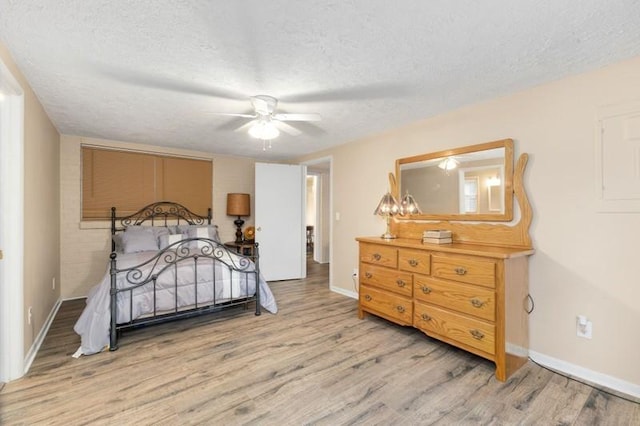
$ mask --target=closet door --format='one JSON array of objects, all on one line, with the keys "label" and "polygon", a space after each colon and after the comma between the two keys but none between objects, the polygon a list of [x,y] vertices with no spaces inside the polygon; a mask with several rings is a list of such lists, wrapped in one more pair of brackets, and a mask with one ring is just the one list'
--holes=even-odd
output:
[{"label": "closet door", "polygon": [[259,244],[260,258],[260,270],[267,281],[298,279],[306,276],[306,238],[305,219],[306,187],[305,183],[306,171],[306,166],[260,163],[255,164],[255,216],[256,240]]}]

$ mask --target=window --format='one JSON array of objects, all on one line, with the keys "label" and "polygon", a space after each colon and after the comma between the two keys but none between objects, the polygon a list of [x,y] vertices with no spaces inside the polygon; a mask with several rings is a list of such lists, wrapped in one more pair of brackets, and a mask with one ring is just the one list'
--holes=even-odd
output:
[{"label": "window", "polygon": [[119,216],[131,214],[148,204],[159,201],[173,201],[184,205],[195,213],[205,215],[212,202],[212,161],[174,157],[145,153],[120,151],[90,147],[82,147],[82,220],[109,219],[111,206],[116,206]]}]

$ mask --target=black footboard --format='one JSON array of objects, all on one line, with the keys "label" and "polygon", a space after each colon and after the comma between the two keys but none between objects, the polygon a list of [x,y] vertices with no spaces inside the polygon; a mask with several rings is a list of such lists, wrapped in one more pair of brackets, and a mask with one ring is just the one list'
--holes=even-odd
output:
[{"label": "black footboard", "polygon": [[111,302],[110,350],[116,350],[118,346],[118,336],[123,330],[214,312],[239,306],[248,307],[249,302],[255,302],[255,315],[261,315],[260,298],[259,249],[257,243],[252,257],[239,255],[215,240],[200,238],[189,238],[170,245],[139,265],[118,269],[116,253],[112,253],[110,270],[111,286],[110,294]]}]

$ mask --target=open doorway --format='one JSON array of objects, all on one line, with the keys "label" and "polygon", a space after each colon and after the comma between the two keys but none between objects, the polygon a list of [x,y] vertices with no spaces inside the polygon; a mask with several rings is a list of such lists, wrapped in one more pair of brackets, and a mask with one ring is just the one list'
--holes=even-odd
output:
[{"label": "open doorway", "polygon": [[[307,198],[305,215],[306,219],[307,239],[306,249],[308,260],[320,264],[328,264],[330,269],[331,254],[331,158],[328,157],[304,163],[307,167]],[[329,271],[329,286],[332,282],[331,268]]]}]

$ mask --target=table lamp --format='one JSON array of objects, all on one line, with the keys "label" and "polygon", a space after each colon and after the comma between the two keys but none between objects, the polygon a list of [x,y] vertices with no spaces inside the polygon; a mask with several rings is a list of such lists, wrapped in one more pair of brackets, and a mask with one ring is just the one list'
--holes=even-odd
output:
[{"label": "table lamp", "polygon": [[236,226],[236,243],[242,243],[243,241],[242,225],[246,222],[241,217],[250,215],[250,194],[240,193],[227,193],[227,216],[238,216],[234,223]]},{"label": "table lamp", "polygon": [[379,215],[385,217],[386,221],[386,232],[382,236],[383,239],[393,239],[397,237],[390,232],[390,217],[396,215],[400,213],[400,207],[397,201],[393,195],[388,191],[382,198],[380,202],[374,212],[375,215]]}]

